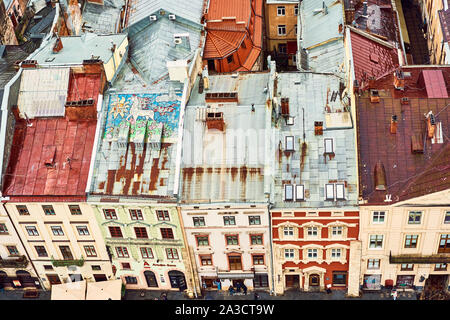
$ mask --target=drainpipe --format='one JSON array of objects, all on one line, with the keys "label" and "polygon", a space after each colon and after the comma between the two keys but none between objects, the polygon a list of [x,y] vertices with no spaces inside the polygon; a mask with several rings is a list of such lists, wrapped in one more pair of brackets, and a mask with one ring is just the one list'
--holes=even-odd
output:
[{"label": "drainpipe", "polygon": [[273,256],[273,245],[272,232],[271,213],[271,209],[273,208],[273,204],[269,202],[268,207],[269,224],[269,228],[270,248],[270,256],[271,270],[271,274],[272,290],[275,297],[276,295],[274,276]]},{"label": "drainpipe", "polygon": [[20,236],[14,223],[6,207],[4,202],[2,202],[2,205],[4,209],[7,214],[10,221],[16,233],[28,259],[33,268],[34,271],[43,290],[43,291],[47,291],[33,262],[29,255],[25,245],[24,244],[21,237]]}]

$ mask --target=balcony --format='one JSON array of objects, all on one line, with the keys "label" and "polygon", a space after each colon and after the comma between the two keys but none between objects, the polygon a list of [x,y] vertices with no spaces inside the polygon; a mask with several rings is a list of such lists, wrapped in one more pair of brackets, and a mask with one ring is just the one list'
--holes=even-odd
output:
[{"label": "balcony", "polygon": [[0,259],[0,268],[26,268],[29,262],[26,256],[24,255],[11,259]]},{"label": "balcony", "polygon": [[80,259],[73,259],[55,260],[52,256],[51,261],[53,265],[53,266],[58,267],[70,266],[73,265],[78,266],[80,267],[84,265],[84,261],[85,262],[83,257]]},{"label": "balcony", "polygon": [[408,263],[417,264],[429,264],[446,263],[450,263],[450,254],[442,254],[426,255],[422,255],[416,254],[418,255],[409,254],[397,255],[393,256],[390,252],[389,263],[394,264],[404,264]]},{"label": "balcony", "polygon": [[126,245],[133,245],[131,244],[140,245],[154,245],[175,246],[182,246],[184,242],[180,239],[172,239],[142,238],[144,239],[136,238],[114,238],[108,237],[105,239],[107,243],[117,245],[121,244]]}]

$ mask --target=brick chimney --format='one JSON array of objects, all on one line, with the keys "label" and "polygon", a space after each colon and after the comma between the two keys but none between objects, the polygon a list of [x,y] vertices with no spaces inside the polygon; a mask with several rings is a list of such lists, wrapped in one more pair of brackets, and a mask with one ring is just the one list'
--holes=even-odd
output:
[{"label": "brick chimney", "polygon": [[405,83],[404,76],[403,72],[400,70],[396,70],[394,73],[394,85],[395,89],[400,90],[404,90]]},{"label": "brick chimney", "polygon": [[378,90],[370,90],[370,99],[371,103],[378,103],[380,102],[380,98]]},{"label": "brick chimney", "polygon": [[61,51],[63,47],[62,41],[60,37],[58,35],[54,46],[53,47],[53,53],[55,53],[55,54]]},{"label": "brick chimney", "polygon": [[390,133],[392,134],[396,134],[397,130],[397,115],[392,115],[391,119],[390,128]]}]

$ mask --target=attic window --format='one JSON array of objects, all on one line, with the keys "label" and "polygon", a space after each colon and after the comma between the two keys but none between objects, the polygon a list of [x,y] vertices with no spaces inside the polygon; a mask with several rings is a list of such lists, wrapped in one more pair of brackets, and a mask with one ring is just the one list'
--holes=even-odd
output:
[{"label": "attic window", "polygon": [[55,60],[55,57],[51,57],[53,58],[49,58],[45,59],[45,62],[51,62]]},{"label": "attic window", "polygon": [[288,151],[292,151],[296,150],[294,148],[294,136],[286,136],[285,141],[285,150]]},{"label": "attic window", "polygon": [[332,184],[326,184],[325,187],[325,200],[334,200],[334,185]]},{"label": "attic window", "polygon": [[286,118],[286,125],[294,125],[294,117],[289,116],[287,117]]},{"label": "attic window", "polygon": [[345,200],[345,188],[344,184],[336,184],[336,199],[339,200]]},{"label": "attic window", "polygon": [[284,186],[285,195],[284,200],[287,201],[292,201],[293,199],[293,185],[289,184]]},{"label": "attic window", "polygon": [[330,154],[334,153],[333,140],[332,138],[325,138],[324,141],[325,154]]},{"label": "attic window", "polygon": [[296,185],[296,201],[299,201],[304,200],[304,185]]}]

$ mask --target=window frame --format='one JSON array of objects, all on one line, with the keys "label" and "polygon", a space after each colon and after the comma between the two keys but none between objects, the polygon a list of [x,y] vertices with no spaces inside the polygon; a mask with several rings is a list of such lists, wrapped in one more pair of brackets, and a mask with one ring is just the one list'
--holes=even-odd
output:
[{"label": "window frame", "polygon": [[286,14],[286,7],[284,6],[277,6],[277,16],[285,16]]},{"label": "window frame", "polygon": [[30,214],[26,205],[16,205],[16,208],[20,216],[21,215],[30,215]]},{"label": "window frame", "polygon": [[[167,248],[165,249],[166,253],[166,256],[168,260],[178,260],[179,258],[178,252],[176,248]],[[170,256],[169,254],[170,251]]]},{"label": "window frame", "polygon": [[[27,231],[28,236],[39,236],[39,233],[36,226],[25,226],[25,230]],[[31,230],[33,234],[30,234],[30,232]]]},{"label": "window frame", "polygon": [[[140,248],[141,257],[144,259],[154,259],[154,257],[153,252],[151,247],[140,247],[139,250]],[[145,255],[144,253],[145,251]],[[150,252],[150,256],[149,254]]]},{"label": "window frame", "polygon": [[[250,244],[253,245],[263,245],[264,243],[264,235],[262,234],[250,234]],[[256,241],[256,243],[253,241],[255,240],[254,237],[256,237],[256,240],[260,239],[260,242],[262,243],[257,243],[259,241]]]},{"label": "window frame", "polygon": [[316,248],[309,248],[307,249],[307,253],[306,255],[308,260],[314,259],[318,259],[318,249]]},{"label": "window frame", "polygon": [[106,220],[118,220],[117,214],[115,209],[107,208],[103,208],[103,213]]},{"label": "window frame", "polygon": [[[284,187],[284,201],[286,202],[290,202],[294,200],[294,185],[290,184],[285,184]],[[286,196],[288,195],[288,188],[290,191],[290,197]]]},{"label": "window frame", "polygon": [[370,270],[378,270],[380,269],[381,259],[368,259],[367,264],[367,269]]},{"label": "window frame", "polygon": [[[419,226],[422,222],[423,211],[408,211],[408,224],[412,224],[416,225],[419,224]],[[417,217],[419,217],[419,221],[417,223]],[[413,217],[413,220],[411,220],[411,217]]]},{"label": "window frame", "polygon": [[[240,245],[239,236],[238,234],[229,234],[225,235],[225,240],[226,246],[238,246]],[[230,240],[231,237],[231,242]],[[237,243],[234,243],[235,242]]]},{"label": "window frame", "polygon": [[175,239],[175,235],[172,228],[160,228],[160,232],[162,239],[167,240],[171,240]]},{"label": "window frame", "polygon": [[417,248],[418,245],[419,235],[413,235],[407,234],[406,236],[405,234],[404,248]]},{"label": "window frame", "polygon": [[[34,247],[38,257],[48,257],[48,253],[44,245],[35,245]],[[39,251],[42,250],[44,251]]]},{"label": "window frame", "polygon": [[[213,266],[212,257],[212,255],[210,254],[201,254],[200,256],[199,254],[199,259],[201,267],[202,266]],[[204,261],[208,261],[211,263],[204,263]]]},{"label": "window frame", "polygon": [[446,211],[444,215],[444,224],[450,224],[450,211]]},{"label": "window frame", "polygon": [[42,205],[42,209],[43,209],[45,215],[56,215],[56,213],[52,205]]},{"label": "window frame", "polygon": [[[384,235],[372,234],[370,235],[369,236],[369,249],[383,249],[384,239]],[[375,237],[374,242],[375,240],[374,245],[376,246],[372,247],[371,244],[372,246],[372,237]],[[379,246],[377,246],[379,241],[381,241],[381,245]],[[378,238],[381,237],[381,240]]]},{"label": "window frame", "polygon": [[[293,237],[294,235],[294,227],[290,226],[284,226],[283,229],[283,236],[286,237]],[[293,232],[292,233],[292,234],[289,233]],[[287,235],[286,233],[287,230]]]},{"label": "window frame", "polygon": [[295,137],[293,136],[285,136],[285,151],[295,151]]},{"label": "window frame", "polygon": [[6,223],[0,223],[0,235],[4,234],[3,235],[9,234],[8,229],[6,225]]},{"label": "window frame", "polygon": [[81,209],[79,205],[68,205],[69,209],[69,210],[71,213],[71,215],[82,215],[82,213]]},{"label": "window frame", "polygon": [[448,265],[447,263],[436,263],[434,266],[434,271],[447,271]]},{"label": "window frame", "polygon": [[[209,235],[196,235],[195,238],[196,238],[196,242],[198,247],[205,246],[210,246],[209,237]],[[206,240],[206,244],[204,244],[205,242],[205,238]]]},{"label": "window frame", "polygon": [[79,225],[81,226],[76,226],[76,227],[78,234],[79,235],[83,236],[87,236],[91,234],[90,233],[87,225]]},{"label": "window frame", "polygon": [[406,264],[400,264],[400,271],[413,271],[414,269],[414,264],[404,263]]},{"label": "window frame", "polygon": [[[227,215],[228,216],[223,216],[224,227],[225,226],[234,226],[236,225],[236,221],[235,216],[231,216]],[[229,223],[232,221],[234,223]],[[227,222],[228,220],[228,224]]]},{"label": "window frame", "polygon": [[[384,224],[386,220],[386,211],[372,211],[372,224]],[[383,221],[380,221],[380,219],[382,216]],[[377,219],[377,221],[375,221],[375,216]]]},{"label": "window frame", "polygon": [[[108,230],[111,238],[123,238],[123,235],[122,230],[120,226],[108,226]],[[114,232],[111,232],[111,230],[114,230]],[[116,236],[119,234],[120,233],[120,236]],[[119,232],[117,232],[118,230]]]},{"label": "window frame", "polygon": [[168,210],[156,210],[157,220],[160,221],[171,221],[170,219],[170,215]]},{"label": "window frame", "polygon": [[140,209],[129,209],[130,219],[136,221],[140,221],[144,220],[142,210]]},{"label": "window frame", "polygon": [[94,245],[84,245],[83,247],[86,254],[86,257],[97,257],[97,254],[96,249]]},{"label": "window frame", "polygon": [[[249,221],[249,225],[261,225],[261,216],[259,215],[255,216],[248,216]],[[259,223],[254,223],[257,222]]]},{"label": "window frame", "polygon": [[[6,245],[6,246],[9,256],[17,256],[19,255],[19,251],[16,245]],[[14,253],[10,252],[13,251]]]},{"label": "window frame", "polygon": [[[334,201],[335,199],[335,193],[334,184],[330,183],[326,183],[328,184],[325,184],[325,190],[324,188],[325,196],[325,200],[330,201]],[[330,189],[332,192],[332,195],[329,194]],[[331,189],[330,188],[331,185]]]},{"label": "window frame", "polygon": [[119,258],[129,258],[129,252],[127,247],[123,246],[116,246],[115,249],[116,253],[116,257]]},{"label": "window frame", "polygon": [[[286,25],[277,25],[277,35],[280,36],[286,36]],[[280,29],[281,31],[284,30],[284,33],[280,33]]]},{"label": "window frame", "polygon": [[[263,254],[252,254],[252,265],[256,266],[265,265],[265,255]],[[262,260],[262,263],[255,263],[255,261],[261,262]]]},{"label": "window frame", "polygon": [[[53,235],[56,236],[63,236],[65,235],[62,226],[51,226],[50,228],[52,232]],[[56,234],[55,232],[56,230]]]},{"label": "window frame", "polygon": [[[204,226],[205,226],[205,218],[203,217],[192,217],[193,219],[193,225],[197,227]],[[202,224],[199,223],[201,220]]]},{"label": "window frame", "polygon": [[289,248],[285,248],[284,251],[284,259],[286,260],[295,259],[295,249]]}]

